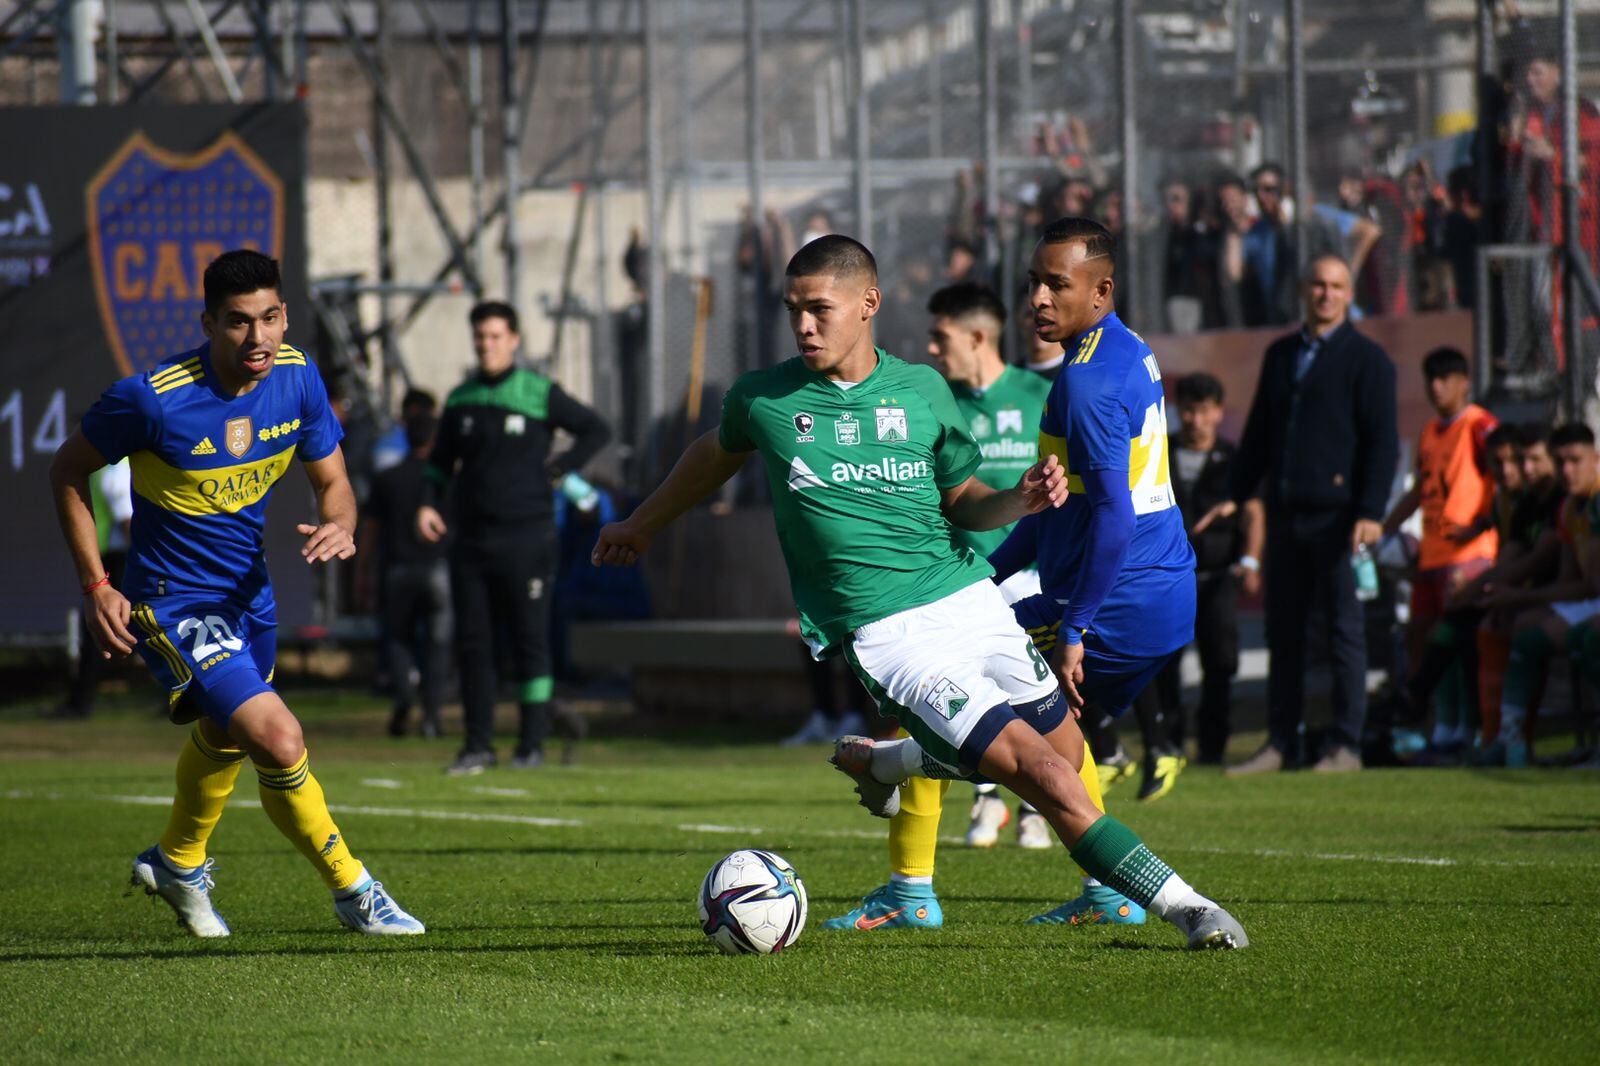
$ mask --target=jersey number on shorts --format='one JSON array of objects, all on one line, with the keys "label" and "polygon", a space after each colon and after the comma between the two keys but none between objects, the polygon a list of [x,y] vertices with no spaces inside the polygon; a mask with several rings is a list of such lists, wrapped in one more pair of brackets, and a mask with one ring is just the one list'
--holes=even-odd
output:
[{"label": "jersey number on shorts", "polygon": [[223,650],[235,652],[243,648],[243,641],[234,635],[226,620],[217,615],[208,615],[203,619],[192,617],[183,619],[177,627],[177,634],[181,641],[193,633],[194,639],[191,655],[197,663],[201,662]]},{"label": "jersey number on shorts", "polygon": [[1026,644],[1026,650],[1033,663],[1037,680],[1042,681],[1047,679],[1050,672],[1048,666],[1031,639]]}]

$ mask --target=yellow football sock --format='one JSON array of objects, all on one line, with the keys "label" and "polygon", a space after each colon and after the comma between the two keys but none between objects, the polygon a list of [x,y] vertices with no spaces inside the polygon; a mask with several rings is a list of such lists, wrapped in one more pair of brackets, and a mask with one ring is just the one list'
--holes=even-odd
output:
[{"label": "yellow football sock", "polygon": [[336,892],[358,884],[365,871],[362,864],[352,856],[327,807],[323,790],[309,770],[309,755],[304,753],[295,766],[285,769],[256,765],[262,806],[274,824],[314,865],[328,887]]},{"label": "yellow football sock", "polygon": [[176,769],[176,788],[169,820],[159,842],[162,852],[172,865],[183,868],[199,867],[206,861],[206,844],[222,813],[243,764],[245,753],[237,748],[218,749],[203,739],[198,723],[181,750]]},{"label": "yellow football sock", "polygon": [[889,839],[890,868],[893,873],[909,877],[933,877],[943,799],[950,785],[950,781],[913,777],[900,785],[901,811],[890,820]]},{"label": "yellow football sock", "polygon": [[[1083,763],[1079,771],[1079,775],[1091,800],[1097,809],[1104,815],[1105,809],[1098,771],[1089,744],[1085,741],[1083,749]],[[1089,873],[1080,866],[1080,874],[1084,877],[1089,877]]]}]

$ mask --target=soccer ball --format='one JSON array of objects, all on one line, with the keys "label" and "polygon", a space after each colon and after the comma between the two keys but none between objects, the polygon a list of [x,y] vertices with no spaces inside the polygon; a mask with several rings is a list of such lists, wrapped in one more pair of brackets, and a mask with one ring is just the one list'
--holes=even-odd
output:
[{"label": "soccer ball", "polygon": [[699,914],[703,931],[724,954],[774,954],[795,943],[804,927],[807,913],[807,897],[804,885],[788,861],[771,851],[748,849],[733,852],[714,864],[704,879],[699,896]]}]

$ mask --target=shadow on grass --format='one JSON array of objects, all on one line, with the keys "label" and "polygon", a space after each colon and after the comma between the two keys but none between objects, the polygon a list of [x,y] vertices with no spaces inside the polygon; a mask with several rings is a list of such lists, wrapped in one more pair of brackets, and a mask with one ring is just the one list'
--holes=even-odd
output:
[{"label": "shadow on grass", "polygon": [[[333,956],[404,955],[501,955],[561,953],[603,954],[626,957],[706,955],[708,945],[658,941],[642,943],[636,937],[625,940],[584,941],[553,943],[482,944],[398,943],[387,941],[354,950],[350,943],[306,945],[280,948],[160,949],[115,949],[111,950],[0,952],[0,965],[40,962],[93,961],[157,961],[202,958],[210,960]],[[435,930],[434,936],[446,940],[455,930]]]},{"label": "shadow on grass", "polygon": [[1600,833],[1600,823],[1585,825],[1503,825],[1499,827],[1503,831],[1528,834],[1539,833],[1561,834]]}]

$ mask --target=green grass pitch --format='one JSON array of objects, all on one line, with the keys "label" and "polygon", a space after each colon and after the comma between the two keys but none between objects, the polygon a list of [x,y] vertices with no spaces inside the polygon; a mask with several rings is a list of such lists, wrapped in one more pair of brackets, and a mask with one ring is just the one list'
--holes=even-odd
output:
[{"label": "green grass pitch", "polygon": [[[579,766],[447,780],[439,771],[453,743],[380,740],[381,714],[368,699],[291,694],[307,722],[314,767],[356,852],[430,930],[426,937],[371,941],[338,929],[322,885],[262,816],[248,769],[212,843],[219,906],[235,933],[220,943],[187,938],[164,905],[125,888],[130,859],[158,835],[180,732],[127,705],[89,723],[55,724],[0,711],[0,1062],[125,1061],[907,1062],[1593,1062],[1600,1040],[1600,776],[1578,772],[1371,771],[1349,777],[1284,776],[1238,783],[1192,768],[1170,798],[1136,805],[1126,784],[1111,791],[1111,806],[1190,881],[1234,910],[1254,942],[1245,953],[1187,954],[1171,927],[1034,928],[1021,921],[1075,891],[1066,853],[943,848],[938,883],[948,922],[940,932],[827,933],[818,927],[884,878],[883,826],[855,807],[846,782],[824,765],[822,751],[651,739],[593,743]],[[741,845],[776,849],[794,863],[810,890],[811,919],[797,946],[779,957],[721,957],[697,929],[693,895],[711,862]],[[964,829],[969,792],[954,785],[942,832],[953,839]]]}]

